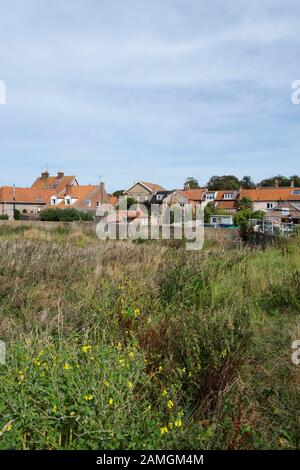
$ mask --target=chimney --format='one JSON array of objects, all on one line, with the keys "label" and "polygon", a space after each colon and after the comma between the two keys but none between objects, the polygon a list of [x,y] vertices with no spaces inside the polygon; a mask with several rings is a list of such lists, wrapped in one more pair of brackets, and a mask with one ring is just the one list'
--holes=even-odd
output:
[{"label": "chimney", "polygon": [[57,179],[63,179],[64,177],[64,172],[58,172],[57,175]]},{"label": "chimney", "polygon": [[279,188],[279,180],[277,177],[275,180],[275,187],[278,188]]},{"label": "chimney", "polygon": [[294,178],[291,178],[291,188],[294,188],[295,186]]},{"label": "chimney", "polygon": [[49,175],[48,171],[44,171],[46,172],[42,172],[41,175],[41,179],[43,180],[47,180],[49,176]]},{"label": "chimney", "polygon": [[100,202],[102,203],[104,202],[105,188],[105,183],[102,181],[100,181]]}]

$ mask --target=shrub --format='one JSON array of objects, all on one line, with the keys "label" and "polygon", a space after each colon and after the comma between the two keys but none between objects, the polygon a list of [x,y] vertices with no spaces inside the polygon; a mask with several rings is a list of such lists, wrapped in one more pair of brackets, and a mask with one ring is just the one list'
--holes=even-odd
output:
[{"label": "shrub", "polygon": [[3,214],[1,215],[0,216],[0,220],[8,220],[9,219],[8,215],[4,214]]},{"label": "shrub", "polygon": [[93,221],[93,215],[89,213],[83,212],[85,211],[80,211],[74,208],[68,208],[64,209],[56,208],[49,208],[44,210],[40,214],[41,220],[46,221],[61,221],[65,222],[80,221]]}]

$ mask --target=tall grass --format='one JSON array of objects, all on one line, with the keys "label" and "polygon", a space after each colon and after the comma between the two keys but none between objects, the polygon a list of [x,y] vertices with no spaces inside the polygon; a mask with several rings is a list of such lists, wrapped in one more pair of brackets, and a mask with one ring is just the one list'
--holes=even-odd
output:
[{"label": "tall grass", "polygon": [[300,255],[299,238],[262,250],[251,250],[245,247],[228,248],[211,244],[199,253],[186,252],[183,247],[159,243],[138,244],[126,241],[102,242],[91,235],[64,231],[44,232],[40,230],[7,230],[0,228],[0,338],[7,342],[7,364],[0,367],[0,448],[31,449],[101,449],[290,448],[299,448],[299,367],[292,365],[290,345],[299,333],[300,279]]}]

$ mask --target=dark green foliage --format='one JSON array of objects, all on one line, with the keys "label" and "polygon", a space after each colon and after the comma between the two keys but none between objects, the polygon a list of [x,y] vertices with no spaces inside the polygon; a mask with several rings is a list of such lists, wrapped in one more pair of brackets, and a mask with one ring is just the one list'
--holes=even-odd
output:
[{"label": "dark green foliage", "polygon": [[93,221],[94,218],[92,214],[72,208],[61,209],[59,208],[49,208],[44,210],[40,213],[40,217],[42,221],[60,221],[64,222],[81,221]]}]

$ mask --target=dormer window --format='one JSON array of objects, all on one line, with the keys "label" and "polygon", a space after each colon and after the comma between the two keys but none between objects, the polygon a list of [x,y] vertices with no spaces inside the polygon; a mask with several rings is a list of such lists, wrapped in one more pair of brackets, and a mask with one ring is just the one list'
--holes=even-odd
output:
[{"label": "dormer window", "polygon": [[231,200],[234,199],[234,194],[232,193],[224,193],[224,194],[223,198],[227,200]]},{"label": "dormer window", "polygon": [[210,192],[206,193],[206,200],[214,200],[215,198],[215,192]]},{"label": "dormer window", "polygon": [[58,200],[56,196],[52,196],[51,199],[51,205],[57,205]]}]

